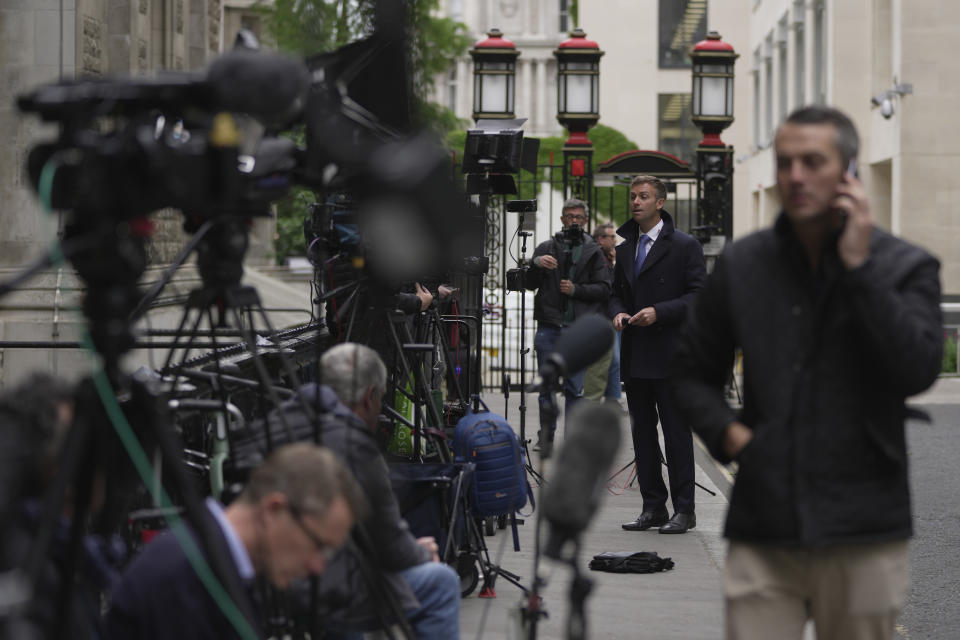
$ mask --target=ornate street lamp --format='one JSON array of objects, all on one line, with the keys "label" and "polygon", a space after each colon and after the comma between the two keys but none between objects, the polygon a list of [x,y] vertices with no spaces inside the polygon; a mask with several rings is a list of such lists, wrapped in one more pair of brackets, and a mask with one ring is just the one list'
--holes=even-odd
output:
[{"label": "ornate street lamp", "polygon": [[516,60],[520,53],[512,42],[504,38],[502,32],[496,27],[487,32],[488,38],[477,42],[470,52],[474,65],[474,84],[473,117],[475,121],[481,119],[514,119]]},{"label": "ornate street lamp", "polygon": [[733,122],[734,63],[738,56],[731,45],[722,41],[717,31],[711,31],[704,40],[696,44],[691,51],[693,81],[692,92],[692,120],[705,134],[702,144],[709,146],[718,146],[723,144],[719,138],[719,133]]},{"label": "ornate street lamp", "polygon": [[564,195],[570,195],[572,178],[572,195],[587,201],[588,205],[592,204],[592,173],[591,162],[593,151],[592,144],[587,136],[587,131],[599,121],[599,62],[604,53],[595,41],[588,40],[584,31],[578,28],[569,34],[569,39],[561,42],[553,53],[557,59],[557,97],[558,101],[557,120],[570,132],[564,146]]},{"label": "ornate street lamp", "polygon": [[705,253],[709,256],[718,255],[724,243],[732,237],[732,193],[733,147],[724,144],[719,133],[733,122],[734,64],[738,56],[731,45],[723,41],[717,31],[711,31],[704,40],[694,45],[690,53],[692,64],[692,120],[704,133],[697,149],[698,203],[698,221],[694,230],[699,239],[705,243]]}]

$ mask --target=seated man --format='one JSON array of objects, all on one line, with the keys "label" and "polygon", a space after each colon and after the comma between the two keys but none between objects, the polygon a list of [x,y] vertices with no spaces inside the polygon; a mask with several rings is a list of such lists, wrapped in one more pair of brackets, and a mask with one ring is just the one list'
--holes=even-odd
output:
[{"label": "seated man", "polygon": [[[332,553],[344,544],[355,521],[365,516],[365,502],[353,478],[329,450],[306,442],[278,448],[255,470],[240,496],[225,509],[212,499],[207,502],[241,583],[249,587],[259,574],[281,590],[298,578],[323,572]],[[107,615],[107,636],[113,640],[174,639],[178,640],[236,638],[242,637],[201,581],[177,538],[168,531],[146,547],[125,569]],[[257,637],[263,637],[262,630],[256,628]]]},{"label": "seated man", "polygon": [[[320,359],[323,386],[307,385],[300,392],[320,416],[321,441],[341,458],[360,484],[371,507],[369,517],[358,526],[358,545],[391,587],[418,639],[457,639],[459,634],[460,580],[453,568],[439,561],[434,538],[414,538],[402,516],[390,483],[388,468],[376,444],[375,432],[386,383],[386,368],[377,353],[368,347],[353,343],[343,343],[330,348]],[[349,547],[332,560],[327,572],[319,580],[319,613],[329,637],[356,637],[361,632],[377,628],[381,607],[361,571],[362,559]],[[302,432],[303,411],[298,401],[289,401],[282,407],[287,423],[297,432]],[[272,415],[271,428],[279,437],[282,428]]]}]

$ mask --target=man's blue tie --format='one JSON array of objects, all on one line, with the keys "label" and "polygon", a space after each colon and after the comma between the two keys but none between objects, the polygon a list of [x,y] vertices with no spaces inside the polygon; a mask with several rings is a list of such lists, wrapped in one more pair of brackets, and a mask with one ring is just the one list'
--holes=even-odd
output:
[{"label": "man's blue tie", "polygon": [[647,243],[648,237],[646,234],[642,234],[638,240],[639,245],[636,257],[635,268],[635,274],[638,274],[646,257],[647,251]]}]

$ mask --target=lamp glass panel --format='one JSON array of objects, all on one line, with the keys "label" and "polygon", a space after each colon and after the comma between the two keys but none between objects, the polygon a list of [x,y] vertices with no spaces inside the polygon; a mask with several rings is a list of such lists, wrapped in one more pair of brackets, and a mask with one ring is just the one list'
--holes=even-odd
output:
[{"label": "lamp glass panel", "polygon": [[695,75],[693,76],[692,93],[692,115],[697,116],[701,115],[700,95],[701,93],[700,88],[702,80],[702,77]]},{"label": "lamp glass panel", "polygon": [[593,63],[587,62],[568,62],[565,67],[567,70],[574,71],[588,71],[593,70],[594,66]]},{"label": "lamp glass panel", "polygon": [[491,75],[480,76],[483,85],[481,95],[482,98],[480,111],[487,113],[502,113],[507,111],[507,75]]},{"label": "lamp glass panel", "polygon": [[731,114],[726,112],[726,98],[727,94],[725,78],[706,77],[701,79],[700,112],[700,116],[727,116]]},{"label": "lamp glass panel", "polygon": [[473,99],[473,103],[474,111],[477,112],[481,111],[481,77],[478,73],[474,75]]},{"label": "lamp glass panel", "polygon": [[512,65],[508,62],[500,62],[484,61],[479,63],[479,68],[486,70],[509,70]]},{"label": "lamp glass panel", "polygon": [[592,76],[588,75],[570,75],[566,77],[566,112],[571,113],[592,113],[591,106],[591,99],[592,93],[591,82]]},{"label": "lamp glass panel", "polygon": [[558,83],[558,113],[566,113],[566,100],[567,74],[559,74],[557,79]]},{"label": "lamp glass panel", "polygon": [[593,81],[591,82],[592,88],[592,107],[591,111],[595,113],[599,113],[599,83],[595,77],[590,77]]},{"label": "lamp glass panel", "polygon": [[515,76],[511,74],[506,76],[507,78],[506,98],[507,104],[506,112],[510,113],[514,113],[515,87]]},{"label": "lamp glass panel", "polygon": [[732,79],[726,83],[726,115],[731,116],[733,115],[733,101],[734,97],[733,92],[733,84]]}]

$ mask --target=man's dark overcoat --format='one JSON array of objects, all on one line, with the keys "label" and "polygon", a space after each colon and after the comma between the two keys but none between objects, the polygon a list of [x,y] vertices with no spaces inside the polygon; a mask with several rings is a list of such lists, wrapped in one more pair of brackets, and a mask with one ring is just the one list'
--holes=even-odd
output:
[{"label": "man's dark overcoat", "polygon": [[625,382],[631,378],[655,379],[668,377],[676,340],[688,306],[705,282],[706,274],[702,247],[698,241],[686,233],[676,230],[672,217],[665,211],[660,211],[664,224],[656,241],[649,249],[638,278],[635,269],[635,257],[639,235],[639,224],[631,219],[616,231],[625,241],[616,247],[616,256],[613,292],[609,304],[609,314],[612,319],[617,313],[634,314],[646,307],[653,306],[657,315],[656,323],[647,327],[628,326],[623,330],[621,353],[621,377]]}]

